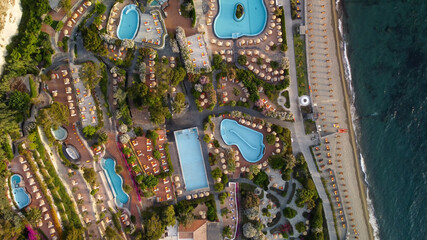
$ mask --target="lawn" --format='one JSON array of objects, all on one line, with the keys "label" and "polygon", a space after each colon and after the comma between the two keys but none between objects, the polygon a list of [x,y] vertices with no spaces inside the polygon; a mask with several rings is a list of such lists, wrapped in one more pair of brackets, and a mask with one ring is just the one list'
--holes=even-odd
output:
[{"label": "lawn", "polygon": [[303,39],[299,36],[294,36],[295,58],[297,75],[298,91],[298,95],[300,96],[309,94],[308,93],[307,70],[306,66],[305,45]]}]

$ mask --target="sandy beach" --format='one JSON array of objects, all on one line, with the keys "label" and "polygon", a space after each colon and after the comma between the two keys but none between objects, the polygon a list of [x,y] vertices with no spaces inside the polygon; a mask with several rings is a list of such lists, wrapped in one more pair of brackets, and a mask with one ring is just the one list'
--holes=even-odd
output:
[{"label": "sandy beach", "polygon": [[6,47],[10,42],[12,37],[18,32],[18,28],[22,15],[22,11],[21,7],[20,0],[0,0],[0,74],[3,70],[3,66],[5,63],[5,57],[7,53]]},{"label": "sandy beach", "polygon": [[[311,90],[312,99],[319,115],[317,122],[321,129],[322,145],[318,151],[322,154],[315,158],[319,165],[324,164],[325,168],[322,175],[327,181],[328,189],[331,195],[337,218],[338,235],[342,239],[373,239],[373,232],[369,222],[368,206],[366,200],[366,189],[362,177],[351,119],[350,106],[340,45],[341,41],[338,29],[338,21],[335,1],[319,0],[321,1],[307,0],[306,5],[306,19],[307,68]],[[344,133],[338,133],[338,129],[342,129]],[[324,163],[319,162],[322,157]],[[331,164],[326,163],[331,159]],[[326,150],[327,145],[330,149]]]}]

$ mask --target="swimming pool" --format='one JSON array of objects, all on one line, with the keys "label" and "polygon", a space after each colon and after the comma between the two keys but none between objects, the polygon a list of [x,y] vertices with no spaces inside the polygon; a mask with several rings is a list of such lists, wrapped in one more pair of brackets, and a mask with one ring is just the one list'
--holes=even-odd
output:
[{"label": "swimming pool", "polygon": [[109,158],[105,159],[103,159],[103,161],[102,166],[107,177],[110,187],[112,190],[116,199],[116,202],[118,206],[122,206],[128,202],[129,198],[128,194],[124,192],[123,187],[123,180],[121,176],[116,173],[115,168],[116,163],[113,159]]},{"label": "swimming pool", "polygon": [[137,9],[137,5],[131,4],[126,6],[125,6],[122,11],[119,25],[117,30],[117,34],[118,38],[122,40],[125,39],[133,39],[136,35],[138,30],[140,18],[139,17],[139,13]]},{"label": "swimming pool", "polygon": [[208,184],[206,171],[200,143],[197,128],[188,128],[190,129],[185,129],[174,132],[181,168],[182,171],[186,189],[188,191],[196,190],[206,188],[208,188]]},{"label": "swimming pool", "polygon": [[221,136],[224,141],[227,145],[237,145],[237,146],[245,160],[253,163],[259,161],[263,157],[265,149],[265,145],[263,143],[263,134],[254,130],[239,124],[236,121],[228,119],[223,119],[220,125],[220,130]]},{"label": "swimming pool", "polygon": [[[263,0],[219,0],[219,11],[214,21],[213,26],[214,32],[218,38],[238,38],[244,36],[255,36],[260,34],[264,29],[266,25],[267,21],[267,10],[264,4]],[[244,12],[243,16],[238,20],[235,16],[236,8],[239,3],[243,6]]]},{"label": "swimming pool", "polygon": [[16,174],[15,174],[11,176],[11,185],[13,198],[19,209],[21,209],[29,205],[30,203],[30,196],[25,190],[23,187],[19,187],[19,183],[22,181],[22,177],[20,175]]},{"label": "swimming pool", "polygon": [[62,141],[66,139],[68,134],[66,129],[60,126],[59,126],[57,130],[55,130],[52,128],[51,127],[51,131],[56,140]]}]

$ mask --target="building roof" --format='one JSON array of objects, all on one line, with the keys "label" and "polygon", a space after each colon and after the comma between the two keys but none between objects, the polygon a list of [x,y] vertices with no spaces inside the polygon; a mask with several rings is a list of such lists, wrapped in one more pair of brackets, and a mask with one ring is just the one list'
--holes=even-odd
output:
[{"label": "building roof", "polygon": [[184,227],[184,226],[180,224],[178,229],[179,233],[178,232],[179,239],[184,239],[203,240],[207,240],[207,221],[198,219],[199,220],[194,220],[192,224],[188,226]]}]

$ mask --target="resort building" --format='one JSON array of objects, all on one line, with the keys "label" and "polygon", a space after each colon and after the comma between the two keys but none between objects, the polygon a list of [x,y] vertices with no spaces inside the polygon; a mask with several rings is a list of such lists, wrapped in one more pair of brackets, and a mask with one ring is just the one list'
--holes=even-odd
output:
[{"label": "resort building", "polygon": [[183,225],[179,225],[178,234],[178,239],[183,240],[206,240],[208,239],[207,228],[208,228],[207,224],[207,220],[194,220],[194,221],[190,226],[184,227]]}]

